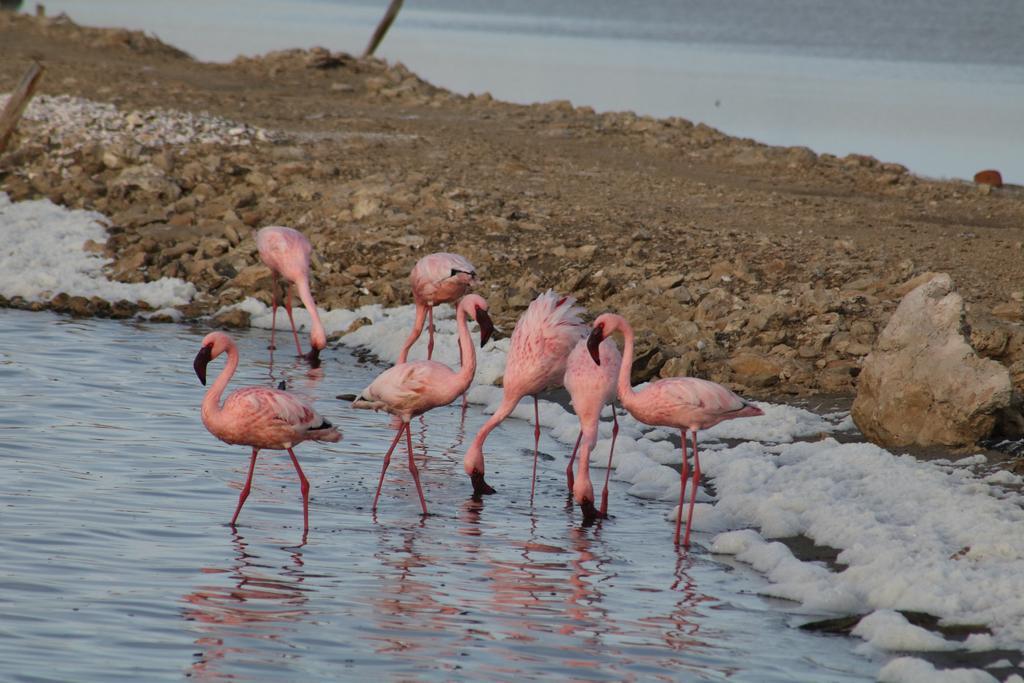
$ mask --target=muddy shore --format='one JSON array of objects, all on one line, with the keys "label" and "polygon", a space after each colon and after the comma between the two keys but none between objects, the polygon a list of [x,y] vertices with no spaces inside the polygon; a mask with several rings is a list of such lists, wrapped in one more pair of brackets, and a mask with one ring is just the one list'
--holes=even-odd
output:
[{"label": "muddy shore", "polygon": [[[100,135],[95,124],[70,133],[43,120],[25,120],[0,164],[0,189],[14,200],[46,197],[65,206],[98,210],[112,219],[107,243],[88,245],[113,259],[109,276],[130,283],[177,276],[196,284],[201,294],[183,311],[187,317],[204,316],[251,295],[269,301],[270,273],[258,263],[252,232],[265,224],[288,224],[308,234],[321,258],[313,291],[323,308],[410,302],[407,274],[415,260],[431,251],[457,251],[478,267],[497,323],[507,330],[533,297],[548,287],[574,295],[595,315],[609,309],[630,317],[639,333],[636,380],[684,373],[712,379],[757,398],[853,393],[861,362],[902,295],[933,272],[949,272],[968,304],[973,343],[980,353],[1009,365],[1016,387],[1024,386],[1024,288],[1019,271],[1024,249],[1024,189],[920,178],[894,162],[856,155],[839,158],[798,147],[772,147],[723,134],[697,122],[594,111],[562,101],[523,106],[496,101],[486,94],[464,97],[434,87],[400,64],[358,59],[325,49],[293,50],[221,64],[206,64],[139,32],[78,27],[68,19],[0,14],[0,92],[9,91],[34,57],[48,69],[39,92],[113,104],[122,121]],[[223,122],[209,135],[183,140],[145,134],[156,110],[174,110]],[[135,303],[110,304],[56,294],[47,304],[0,299],[0,306],[47,307],[82,315],[132,315]],[[249,324],[237,311],[220,320],[225,326]]]}]

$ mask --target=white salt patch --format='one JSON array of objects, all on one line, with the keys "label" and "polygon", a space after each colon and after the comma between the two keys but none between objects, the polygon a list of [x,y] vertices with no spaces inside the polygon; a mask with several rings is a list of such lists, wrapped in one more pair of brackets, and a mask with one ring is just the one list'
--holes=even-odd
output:
[{"label": "white salt patch", "polygon": [[946,640],[939,635],[912,624],[900,613],[889,609],[880,609],[862,618],[853,630],[852,635],[862,638],[876,648],[893,651],[937,651],[958,649],[958,644]]},{"label": "white salt patch", "polygon": [[985,477],[983,481],[991,484],[1014,485],[1020,485],[1024,480],[1021,476],[1016,475],[1007,470],[1001,470]]},{"label": "white salt patch", "polygon": [[937,669],[929,663],[923,660],[911,657],[899,657],[886,664],[879,673],[878,678],[879,683],[998,683],[998,679],[984,671],[977,669]]},{"label": "white salt patch", "polygon": [[[39,94],[30,101],[22,117],[22,125],[28,135],[35,139],[49,139],[58,155],[66,156],[87,144],[107,146],[118,143],[131,143],[151,147],[161,147],[165,145],[219,144],[232,146],[249,145],[255,140],[279,139],[281,135],[205,113],[199,114],[166,109],[157,109],[138,111],[121,111],[115,105],[67,95],[51,95]],[[6,101],[8,95],[0,95],[0,109]]]},{"label": "white salt patch", "polygon": [[821,416],[802,408],[758,402],[756,405],[765,412],[762,416],[725,421],[701,433],[702,438],[713,440],[729,439],[756,440],[761,442],[788,443],[798,438],[811,436],[823,433],[830,433],[836,430],[836,426]]},{"label": "white salt patch", "polygon": [[[934,614],[949,623],[984,623],[994,630],[993,646],[1019,647],[1024,640],[1024,511],[991,495],[993,489],[965,468],[947,469],[906,456],[896,456],[871,444],[840,444],[829,438],[820,442],[765,447],[755,442],[704,454],[703,469],[714,478],[719,497],[714,512],[717,524],[760,528],[765,536],[805,535],[820,544],[840,549],[839,561],[850,566],[842,572],[825,574],[818,585],[808,584],[792,594],[807,604],[850,614],[863,608],[916,610]],[[736,540],[728,534],[717,537],[711,546],[717,553],[736,550]],[[792,580],[770,574],[770,579],[792,589]],[[756,554],[748,537],[739,556]]]},{"label": "white salt patch", "polygon": [[144,301],[155,307],[172,306],[188,303],[195,294],[195,286],[180,279],[163,278],[149,283],[125,283],[110,281],[103,275],[102,268],[110,261],[102,256],[84,251],[83,244],[90,239],[103,244],[106,240],[106,233],[102,224],[103,216],[95,212],[65,209],[47,200],[12,202],[5,193],[0,193],[0,232],[4,237],[0,247],[0,294],[9,298],[19,296],[31,301],[49,300],[58,293],[88,297],[98,296],[111,301]]}]

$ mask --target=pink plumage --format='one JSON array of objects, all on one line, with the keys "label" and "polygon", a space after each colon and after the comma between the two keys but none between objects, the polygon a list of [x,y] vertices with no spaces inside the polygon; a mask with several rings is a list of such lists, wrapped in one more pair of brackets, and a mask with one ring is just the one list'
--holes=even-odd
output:
[{"label": "pink plumage", "polygon": [[[586,327],[580,317],[582,309],[575,305],[575,299],[549,290],[535,299],[517,322],[512,335],[503,380],[503,400],[498,409],[478,432],[464,458],[464,467],[472,482],[475,495],[494,493],[494,489],[485,483],[483,445],[489,433],[512,412],[522,397],[532,394],[535,406],[535,421],[539,420],[536,394],[561,385],[570,351],[586,333]],[[540,431],[539,424],[535,424],[534,480]],[[533,496],[533,486],[531,482],[531,500]]]},{"label": "pink plumage", "polygon": [[355,398],[352,407],[385,411],[399,418],[397,433],[385,457],[373,505],[375,511],[383,481],[392,453],[403,433],[407,436],[409,470],[415,481],[424,515],[427,510],[413,456],[409,423],[412,418],[436,407],[449,404],[468,389],[476,371],[476,354],[469,331],[467,317],[472,317],[480,325],[480,345],[484,346],[494,328],[487,313],[488,303],[477,294],[467,294],[457,306],[457,323],[460,346],[464,351],[460,370],[456,373],[442,363],[433,361],[401,362],[381,374]]},{"label": "pink plumage", "polygon": [[630,380],[634,349],[634,333],[628,322],[620,316],[606,312],[595,320],[587,345],[594,363],[602,363],[598,352],[604,340],[615,331],[621,331],[624,338],[624,347],[618,379],[618,396],[621,403],[634,418],[646,424],[680,429],[682,438],[682,461],[679,509],[675,532],[675,541],[678,546],[687,473],[687,430],[691,431],[694,466],[691,495],[684,544],[688,545],[700,472],[699,458],[697,448],[697,430],[709,428],[725,420],[764,415],[762,410],[719,384],[696,378],[685,377],[660,379],[636,393],[631,386]]},{"label": "pink plumage", "polygon": [[410,279],[416,310],[416,317],[413,329],[404,343],[399,355],[398,363],[405,363],[409,352],[421,333],[425,322],[429,316],[427,360],[432,358],[434,332],[433,307],[443,303],[452,303],[459,300],[474,286],[478,284],[475,267],[464,257],[457,254],[440,252],[425,256],[416,263],[410,273]]},{"label": "pink plumage", "polygon": [[309,276],[312,248],[307,238],[299,232],[291,228],[278,226],[269,226],[257,231],[256,242],[261,260],[271,269],[274,281],[273,286],[272,329],[271,348],[274,348],[274,339],[276,328],[276,312],[278,305],[278,277],[290,283],[285,296],[285,304],[299,356],[303,355],[292,313],[292,286],[298,290],[298,295],[311,318],[310,344],[311,350],[307,357],[314,366],[319,365],[319,352],[326,347],[326,334],[319,317],[317,308],[310,289]]},{"label": "pink plumage", "polygon": [[[573,408],[580,422],[580,434],[566,470],[567,484],[582,512],[585,521],[607,516],[608,485],[613,452],[618,431],[617,417],[613,409],[613,430],[600,511],[595,510],[593,488],[590,478],[590,456],[597,440],[600,414],[606,404],[613,403],[616,392],[616,384],[622,356],[612,340],[605,340],[599,346],[601,365],[595,364],[590,355],[586,339],[580,339],[569,355],[564,376],[564,384],[570,395]],[[574,478],[572,468],[578,450],[580,454],[578,476]]]},{"label": "pink plumage", "polygon": [[308,440],[336,442],[341,439],[341,433],[309,405],[293,395],[283,391],[260,387],[247,387],[231,393],[221,406],[221,397],[240,361],[237,348],[230,336],[222,332],[213,332],[205,337],[193,365],[201,383],[206,384],[206,371],[208,363],[225,352],[229,360],[203,398],[201,411],[202,422],[211,434],[229,444],[245,445],[253,447],[247,481],[241,492],[231,524],[235,524],[240,511],[250,491],[258,450],[287,450],[301,482],[304,505],[304,530],[308,530],[308,500],[309,484],[292,449],[298,444]]}]

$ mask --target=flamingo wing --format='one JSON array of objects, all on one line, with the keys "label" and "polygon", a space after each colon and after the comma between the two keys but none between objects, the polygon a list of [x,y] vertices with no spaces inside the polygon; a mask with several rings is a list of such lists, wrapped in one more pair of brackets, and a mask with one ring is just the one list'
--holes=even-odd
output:
[{"label": "flamingo wing", "polygon": [[377,377],[356,399],[353,406],[386,410],[393,413],[419,410],[427,397],[439,384],[440,375],[453,374],[447,366],[434,361],[419,361],[395,365]]},{"label": "flamingo wing", "polygon": [[654,384],[663,393],[666,400],[677,405],[701,409],[711,414],[723,414],[740,410],[749,404],[746,401],[722,385],[702,379],[689,377],[663,379]]},{"label": "flamingo wing", "polygon": [[283,391],[258,387],[248,387],[232,393],[224,403],[224,410],[236,415],[244,415],[254,421],[277,424],[290,427],[301,433],[321,426],[324,420],[313,408],[294,396]]}]

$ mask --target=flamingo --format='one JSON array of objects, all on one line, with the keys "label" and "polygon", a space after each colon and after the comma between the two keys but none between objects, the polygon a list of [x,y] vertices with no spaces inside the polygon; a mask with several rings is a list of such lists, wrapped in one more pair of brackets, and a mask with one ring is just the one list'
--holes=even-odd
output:
[{"label": "flamingo", "polygon": [[240,494],[231,524],[235,525],[241,509],[250,492],[258,452],[263,449],[287,451],[300,479],[304,506],[304,535],[308,528],[309,485],[292,448],[303,441],[339,442],[342,434],[307,403],[284,391],[262,387],[246,387],[231,393],[221,406],[221,396],[238,366],[239,356],[236,345],[230,336],[223,332],[212,332],[202,339],[201,348],[194,360],[193,367],[201,383],[206,384],[207,365],[214,359],[226,352],[228,357],[225,367],[207,391],[202,403],[201,414],[203,424],[210,433],[225,443],[250,446],[252,451],[247,481]]},{"label": "flamingo", "polygon": [[399,421],[395,438],[385,456],[372,508],[375,511],[391,456],[404,431],[407,439],[409,469],[416,485],[424,515],[428,513],[412,451],[410,420],[436,407],[449,404],[466,391],[475,375],[476,357],[469,331],[467,317],[472,317],[480,326],[480,346],[484,347],[494,328],[487,312],[488,304],[480,295],[470,294],[463,297],[457,308],[457,320],[460,348],[469,350],[462,357],[462,366],[457,373],[445,365],[434,361],[401,362],[381,374],[353,400],[353,408],[383,410],[397,417]]},{"label": "flamingo", "polygon": [[438,304],[456,302],[478,283],[474,266],[467,259],[457,254],[440,252],[425,256],[417,262],[410,273],[410,278],[416,309],[416,317],[412,331],[404,343],[398,358],[399,365],[407,361],[409,351],[422,332],[425,319],[429,316],[427,360],[431,360],[434,343],[434,333],[433,308]]},{"label": "flamingo", "polygon": [[484,480],[484,466],[483,445],[490,432],[510,414],[524,396],[533,395],[535,410],[535,442],[531,502],[534,492],[540,431],[537,393],[562,385],[569,353],[579,340],[585,337],[586,327],[579,316],[583,309],[575,305],[575,299],[568,296],[561,296],[549,289],[533,301],[517,322],[513,332],[503,379],[503,400],[497,410],[481,428],[464,457],[464,468],[472,483],[475,496],[496,493]]},{"label": "flamingo", "polygon": [[688,547],[700,470],[697,446],[697,430],[709,428],[725,420],[764,415],[762,410],[723,386],[710,381],[689,377],[666,378],[653,382],[639,392],[633,390],[630,381],[634,351],[634,332],[628,322],[619,315],[605,313],[594,321],[592,331],[587,341],[589,352],[595,363],[602,364],[599,352],[601,343],[615,331],[620,331],[624,338],[624,346],[618,378],[618,396],[621,403],[634,418],[647,425],[680,428],[682,439],[682,461],[679,508],[675,529],[675,544],[679,545],[680,530],[687,471],[687,430],[692,431],[692,446],[694,463],[691,496],[683,545]]},{"label": "flamingo", "polygon": [[312,348],[306,357],[313,367],[319,367],[319,354],[326,346],[326,335],[320,320],[315,302],[311,294],[309,282],[310,259],[312,248],[307,238],[299,232],[291,228],[279,226],[269,226],[257,231],[256,242],[261,260],[271,269],[273,276],[273,295],[271,349],[275,349],[276,314],[278,303],[278,277],[283,278],[290,283],[284,298],[286,311],[290,322],[298,353],[303,356],[292,313],[292,287],[297,288],[299,296],[311,318],[310,344]]},{"label": "flamingo", "polygon": [[[607,516],[608,484],[614,447],[619,427],[613,406],[613,430],[600,511],[595,510],[593,487],[590,480],[590,454],[597,441],[600,413],[605,405],[614,401],[621,356],[613,340],[604,340],[599,347],[601,362],[597,365],[591,360],[586,340],[581,338],[569,355],[564,376],[564,385],[570,394],[573,408],[580,422],[580,432],[566,471],[568,488],[581,509],[585,522]],[[572,467],[578,450],[580,454],[578,477],[574,480]]]}]

